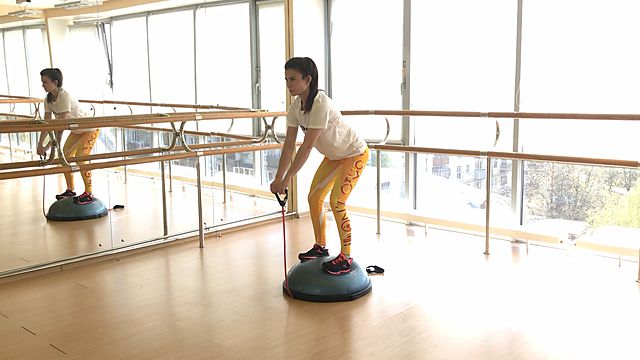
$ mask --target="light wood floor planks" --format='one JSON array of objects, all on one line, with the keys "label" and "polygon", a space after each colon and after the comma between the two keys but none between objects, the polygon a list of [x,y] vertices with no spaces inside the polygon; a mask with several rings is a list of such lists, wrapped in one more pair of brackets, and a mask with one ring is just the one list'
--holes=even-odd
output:
[{"label": "light wood floor planks", "polygon": [[[524,245],[494,240],[490,257],[483,256],[483,239],[458,233],[424,229],[393,223],[383,223],[383,234],[376,237],[373,219],[352,216],[354,232],[353,257],[363,266],[376,264],[386,269],[385,275],[372,277],[373,292],[351,303],[313,303],[290,299],[282,293],[282,243],[281,224],[277,222],[256,228],[207,238],[205,250],[192,242],[0,285],[0,359],[10,359],[639,359],[637,335],[640,331],[640,293],[635,280],[637,265],[580,253],[532,246],[527,253]],[[308,217],[287,222],[288,262],[294,264],[297,253],[312,244],[312,230]],[[329,221],[329,248],[335,254],[339,247],[333,221]]]}]

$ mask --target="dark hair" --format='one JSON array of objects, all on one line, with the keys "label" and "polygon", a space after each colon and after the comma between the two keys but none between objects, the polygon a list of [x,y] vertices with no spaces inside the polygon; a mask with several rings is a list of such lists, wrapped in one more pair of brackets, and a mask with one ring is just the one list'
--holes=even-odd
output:
[{"label": "dark hair", "polygon": [[294,57],[285,62],[285,70],[290,69],[297,70],[304,77],[311,76],[311,81],[309,85],[309,94],[306,100],[305,98],[303,112],[308,114],[312,108],[314,100],[318,92],[318,70],[316,65],[312,59],[308,57]]},{"label": "dark hair", "polygon": [[[63,83],[63,76],[61,71],[57,68],[44,68],[40,73],[41,76],[45,76],[51,80],[53,82],[57,81],[57,88],[61,88]],[[53,95],[49,92],[46,99],[49,104],[53,101]]]}]

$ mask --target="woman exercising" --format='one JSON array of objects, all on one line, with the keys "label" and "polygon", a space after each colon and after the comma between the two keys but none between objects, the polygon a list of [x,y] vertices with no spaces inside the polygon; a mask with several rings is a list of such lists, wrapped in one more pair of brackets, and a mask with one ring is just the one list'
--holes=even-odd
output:
[{"label": "woman exercising", "polygon": [[[299,260],[304,261],[330,255],[326,247],[325,227],[326,221],[323,205],[326,195],[331,191],[329,203],[335,218],[341,242],[341,252],[337,257],[322,264],[323,269],[328,273],[336,275],[350,272],[352,260],[350,256],[351,236],[351,227],[346,208],[347,200],[365,168],[369,156],[367,144],[350,126],[343,122],[341,113],[333,104],[331,99],[322,91],[318,91],[318,71],[315,63],[309,58],[293,57],[285,63],[285,79],[290,95],[297,96],[287,112],[287,132],[276,175],[270,186],[271,193],[282,194],[293,177],[304,166],[313,146],[325,157],[317,170],[312,181],[308,198],[315,239],[315,244],[309,251],[299,254]],[[304,140],[291,164],[295,146],[298,127],[304,132]]]}]

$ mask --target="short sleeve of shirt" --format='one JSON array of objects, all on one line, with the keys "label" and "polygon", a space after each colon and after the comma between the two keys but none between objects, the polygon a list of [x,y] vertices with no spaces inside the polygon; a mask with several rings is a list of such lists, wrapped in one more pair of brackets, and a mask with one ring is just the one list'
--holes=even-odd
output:
[{"label": "short sleeve of shirt", "polygon": [[72,112],[71,111],[72,106],[71,102],[71,99],[67,92],[65,92],[67,91],[61,92],[57,100],[56,101],[56,113]]},{"label": "short sleeve of shirt", "polygon": [[323,101],[316,101],[313,106],[309,115],[309,124],[308,128],[317,129],[326,129],[329,121],[330,113],[330,109],[327,103]]},{"label": "short sleeve of shirt", "polygon": [[49,102],[48,102],[46,98],[42,101],[44,101],[44,111],[47,112],[52,112],[51,106]]},{"label": "short sleeve of shirt", "polygon": [[296,112],[294,106],[297,102],[298,101],[294,101],[294,102],[289,108],[287,112],[286,123],[288,127],[298,127],[298,120],[296,114]]}]

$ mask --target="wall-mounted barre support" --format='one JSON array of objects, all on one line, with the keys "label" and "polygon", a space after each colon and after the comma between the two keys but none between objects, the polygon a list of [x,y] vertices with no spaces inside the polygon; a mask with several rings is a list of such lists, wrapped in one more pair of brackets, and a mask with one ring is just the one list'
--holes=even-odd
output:
[{"label": "wall-mounted barre support", "polygon": [[386,126],[386,133],[383,139],[379,144],[382,145],[386,144],[387,141],[389,137],[390,133],[390,123],[387,116],[386,118],[385,116]]},{"label": "wall-mounted barre support", "polygon": [[272,125],[269,125],[265,117],[263,117],[259,118],[263,121],[264,127],[264,131],[260,138],[253,141],[258,144],[266,141],[268,137],[268,134],[272,127]]},{"label": "wall-mounted barre support", "polygon": [[194,151],[189,145],[186,140],[186,138],[184,132],[184,128],[187,122],[186,121],[182,121],[180,126],[179,133],[179,137],[182,143],[182,144],[187,152],[194,152]]},{"label": "wall-mounted barre support", "polygon": [[235,119],[233,118],[229,119],[231,120],[230,125],[226,132],[228,134],[230,133],[234,125]]},{"label": "wall-mounted barre support", "polygon": [[274,116],[272,120],[270,128],[272,136],[272,137],[276,143],[282,143],[282,141],[278,138],[277,133],[275,129],[275,123],[278,118],[278,116]]},{"label": "wall-mounted barre support", "polygon": [[180,137],[180,133],[176,130],[175,124],[171,121],[170,125],[173,131],[169,133],[171,133],[171,140],[169,145],[165,148],[163,148],[163,151],[171,151],[175,148],[178,136],[179,137]]}]

